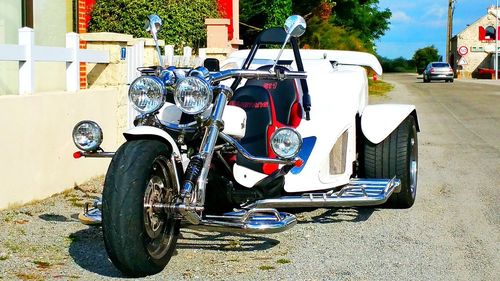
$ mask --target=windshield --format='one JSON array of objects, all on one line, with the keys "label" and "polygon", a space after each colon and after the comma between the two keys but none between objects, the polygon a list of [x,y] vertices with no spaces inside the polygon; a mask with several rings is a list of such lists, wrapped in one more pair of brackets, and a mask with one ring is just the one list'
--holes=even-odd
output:
[{"label": "windshield", "polygon": [[434,63],[433,62],[432,67],[441,68],[446,68],[450,67],[448,63]]}]

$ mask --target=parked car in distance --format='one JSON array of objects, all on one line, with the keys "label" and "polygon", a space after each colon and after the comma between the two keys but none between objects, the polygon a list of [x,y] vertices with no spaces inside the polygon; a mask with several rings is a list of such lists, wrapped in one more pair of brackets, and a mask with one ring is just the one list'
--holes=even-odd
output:
[{"label": "parked car in distance", "polygon": [[427,83],[432,81],[433,80],[445,80],[445,82],[453,82],[454,80],[454,72],[449,63],[443,62],[430,62],[424,70],[423,75],[423,79],[424,83]]}]

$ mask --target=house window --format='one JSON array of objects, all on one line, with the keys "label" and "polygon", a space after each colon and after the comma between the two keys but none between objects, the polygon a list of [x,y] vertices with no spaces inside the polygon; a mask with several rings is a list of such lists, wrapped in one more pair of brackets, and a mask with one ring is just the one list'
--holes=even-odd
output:
[{"label": "house window", "polygon": [[485,40],[491,40],[495,39],[496,31],[494,27],[492,26],[488,26],[487,28],[486,26],[485,33]]}]

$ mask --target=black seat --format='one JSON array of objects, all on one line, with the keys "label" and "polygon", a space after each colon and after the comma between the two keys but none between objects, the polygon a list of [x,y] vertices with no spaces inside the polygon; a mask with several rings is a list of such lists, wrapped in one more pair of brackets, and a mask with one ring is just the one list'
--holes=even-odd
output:
[{"label": "black seat", "polygon": [[[272,112],[270,96],[268,92],[260,86],[245,85],[245,86],[238,88],[235,92],[232,99],[229,104],[240,107],[245,110],[247,117],[247,125],[245,135],[240,142],[243,147],[250,153],[255,156],[265,157],[269,157],[267,136],[268,132],[268,128],[272,122]],[[263,171],[263,165],[260,163],[256,163],[248,160],[239,154],[238,155],[236,161],[239,165],[243,166],[262,173]]]},{"label": "black seat", "polygon": [[[282,81],[275,80],[253,79],[247,81],[245,85],[259,86],[265,88],[270,93],[276,115],[276,120],[283,125],[297,127],[298,125],[296,119],[299,118],[299,123],[302,116],[298,100],[299,100],[294,80],[290,79],[280,80]],[[273,66],[269,65],[259,67],[259,70],[268,70]],[[280,66],[276,66],[277,69],[289,70],[286,67]]]}]

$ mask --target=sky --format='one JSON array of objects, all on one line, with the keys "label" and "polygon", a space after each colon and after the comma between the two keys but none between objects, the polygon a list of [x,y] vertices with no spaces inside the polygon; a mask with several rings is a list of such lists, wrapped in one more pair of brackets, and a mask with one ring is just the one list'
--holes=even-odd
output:
[{"label": "sky", "polygon": [[[384,57],[391,58],[403,57],[410,60],[416,50],[427,46],[434,45],[439,51],[440,56],[444,54],[446,46],[447,20],[447,14],[448,0],[419,0],[415,1],[403,0],[379,0],[379,9],[389,8],[392,13],[390,28],[376,43],[378,54]],[[454,35],[466,28],[467,24],[471,24],[487,13],[487,8],[492,5],[496,5],[496,0],[456,0],[453,24],[453,35]]]}]

